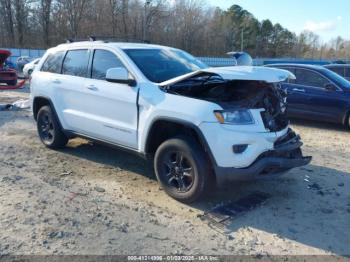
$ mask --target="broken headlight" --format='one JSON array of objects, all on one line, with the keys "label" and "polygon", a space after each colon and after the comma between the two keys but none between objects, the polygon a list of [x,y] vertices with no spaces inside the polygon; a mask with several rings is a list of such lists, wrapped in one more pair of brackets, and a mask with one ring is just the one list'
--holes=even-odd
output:
[{"label": "broken headlight", "polygon": [[252,115],[249,110],[239,110],[227,111],[223,111],[219,110],[221,111],[214,111],[214,113],[218,121],[222,124],[244,125],[254,124],[254,120]]}]

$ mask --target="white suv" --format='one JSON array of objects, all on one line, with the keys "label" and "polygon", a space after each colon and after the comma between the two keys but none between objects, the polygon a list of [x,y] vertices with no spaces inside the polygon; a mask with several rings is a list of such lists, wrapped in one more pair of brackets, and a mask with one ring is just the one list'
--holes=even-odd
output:
[{"label": "white suv", "polygon": [[203,195],[211,186],[226,180],[273,177],[295,167],[306,165],[311,161],[311,157],[302,157],[300,138],[288,126],[288,121],[285,114],[286,106],[286,95],[279,87],[280,82],[294,77],[290,72],[278,69],[259,67],[238,67],[210,68],[184,51],[178,49],[157,45],[130,43],[111,43],[104,41],[89,41],[63,44],[49,50],[41,60],[32,75],[31,84],[32,108],[41,140],[48,148],[57,148],[65,146],[70,138],[79,136],[127,149],[154,160],[154,169],[159,182],[166,192],[179,201],[190,202]]}]

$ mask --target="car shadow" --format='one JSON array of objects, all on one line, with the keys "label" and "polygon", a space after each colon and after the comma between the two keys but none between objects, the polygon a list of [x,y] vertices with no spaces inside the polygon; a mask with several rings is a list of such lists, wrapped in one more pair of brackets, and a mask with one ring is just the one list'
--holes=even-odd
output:
[{"label": "car shadow", "polygon": [[[225,222],[223,234],[229,234],[234,236],[238,230],[249,227],[259,231],[268,232],[277,242],[282,239],[341,255],[349,254],[350,232],[350,197],[349,193],[350,181],[350,173],[330,168],[313,165],[294,169],[284,176],[277,179],[246,182],[231,183],[210,193],[203,201],[188,205],[188,207],[193,208],[204,214],[217,205],[234,202],[241,198],[257,191],[269,194],[269,198],[264,204],[229,219]],[[61,152],[101,164],[119,168],[139,174],[146,180],[156,180],[151,163],[131,153],[101,145],[92,143],[84,143],[75,145],[74,144],[61,151]],[[131,185],[137,190],[138,186],[142,182],[138,180]],[[203,223],[210,223],[204,219]],[[168,197],[164,192],[164,198]]]},{"label": "car shadow", "polygon": [[290,121],[291,121],[291,125],[299,125],[307,127],[324,129],[325,130],[332,130],[344,132],[350,132],[350,129],[343,125],[335,123],[322,122],[320,121],[311,120],[297,119],[291,118]]},{"label": "car shadow", "polygon": [[[350,241],[350,173],[315,165],[309,165],[306,167],[296,168],[284,176],[273,180],[265,180],[241,183],[232,183],[210,195],[208,199],[215,199],[217,203],[227,204],[236,203],[241,199],[257,192],[261,192],[269,195],[266,202],[247,211],[234,215],[224,222],[217,224],[210,220],[206,220],[207,223],[228,234],[235,235],[240,229],[249,227],[259,231],[269,232],[278,242],[280,239],[297,242],[315,248],[341,255],[350,255],[349,245]],[[208,212],[207,205],[203,203],[198,203],[193,205],[204,212]]]},{"label": "car shadow", "polygon": [[73,139],[69,144],[62,152],[81,158],[101,164],[119,168],[125,170],[139,174],[149,179],[156,180],[155,174],[154,174],[152,166],[148,161],[136,153],[132,153],[129,151],[124,150],[89,141],[86,143],[75,143]]}]

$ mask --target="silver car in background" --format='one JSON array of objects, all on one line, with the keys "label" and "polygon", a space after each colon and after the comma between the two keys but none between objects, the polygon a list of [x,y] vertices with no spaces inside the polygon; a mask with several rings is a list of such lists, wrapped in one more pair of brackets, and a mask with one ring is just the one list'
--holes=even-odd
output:
[{"label": "silver car in background", "polygon": [[39,62],[41,58],[37,58],[35,59],[29,63],[24,66],[23,70],[23,74],[25,78],[29,78],[33,71],[34,71],[35,67]]}]

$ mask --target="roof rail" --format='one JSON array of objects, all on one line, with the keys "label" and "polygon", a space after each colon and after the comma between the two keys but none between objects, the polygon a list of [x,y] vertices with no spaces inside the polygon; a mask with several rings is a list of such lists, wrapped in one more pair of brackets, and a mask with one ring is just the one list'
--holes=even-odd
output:
[{"label": "roof rail", "polygon": [[69,39],[66,39],[66,43],[71,43],[78,42],[87,41],[90,39],[84,39],[80,38],[82,39],[74,38],[76,39],[71,38],[67,38]]},{"label": "roof rail", "polygon": [[110,42],[127,42],[140,43],[144,43],[148,44],[152,43],[148,40],[144,40],[127,38],[122,38],[111,36],[90,36],[86,39],[74,39],[70,38],[66,40],[66,43],[71,43],[75,42],[88,41],[94,42],[95,41],[103,41],[107,43]]}]

